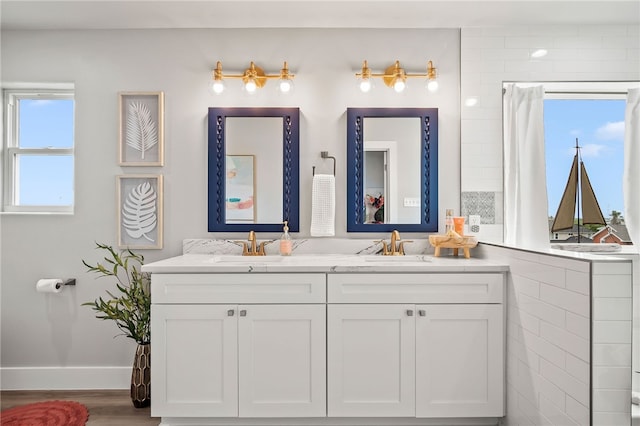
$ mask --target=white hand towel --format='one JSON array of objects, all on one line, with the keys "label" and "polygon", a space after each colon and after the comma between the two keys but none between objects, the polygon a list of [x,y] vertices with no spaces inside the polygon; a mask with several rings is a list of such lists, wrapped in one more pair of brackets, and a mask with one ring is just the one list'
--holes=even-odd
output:
[{"label": "white hand towel", "polygon": [[632,392],[632,404],[639,405],[640,405],[640,393],[638,392]]},{"label": "white hand towel", "polygon": [[317,174],[313,177],[312,200],[312,216],[310,232],[311,236],[334,236],[335,232],[335,176],[331,175]]}]

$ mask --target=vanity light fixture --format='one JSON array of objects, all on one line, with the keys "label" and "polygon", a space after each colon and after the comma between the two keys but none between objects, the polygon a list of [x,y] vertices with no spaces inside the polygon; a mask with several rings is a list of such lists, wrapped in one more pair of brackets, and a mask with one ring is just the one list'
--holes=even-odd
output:
[{"label": "vanity light fixture", "polygon": [[224,74],[222,68],[222,63],[218,61],[215,68],[212,73],[213,82],[212,83],[212,89],[214,93],[219,94],[225,90],[224,78],[231,78],[242,79],[246,91],[251,94],[256,92],[258,88],[262,88],[266,83],[266,79],[279,78],[279,84],[278,89],[283,93],[289,93],[293,88],[293,81],[294,75],[289,72],[286,60],[279,74],[266,74],[263,69],[251,61],[249,67],[241,74]]},{"label": "vanity light fixture", "polygon": [[427,72],[423,74],[406,73],[404,69],[400,66],[400,63],[397,59],[394,64],[386,68],[384,73],[372,73],[365,59],[360,73],[356,73],[360,90],[365,93],[370,91],[372,86],[371,77],[381,77],[386,86],[393,88],[398,93],[403,92],[406,87],[406,79],[412,77],[421,77],[427,79],[427,89],[432,92],[436,91],[438,86],[436,69],[430,59],[427,64]]}]

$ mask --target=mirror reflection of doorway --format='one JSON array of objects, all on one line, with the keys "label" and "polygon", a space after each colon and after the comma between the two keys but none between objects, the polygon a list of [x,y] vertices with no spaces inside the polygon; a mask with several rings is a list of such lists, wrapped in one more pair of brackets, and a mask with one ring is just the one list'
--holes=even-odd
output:
[{"label": "mirror reflection of doorway", "polygon": [[394,203],[396,190],[395,186],[396,182],[392,173],[397,172],[395,167],[396,149],[396,141],[365,141],[364,146],[364,168],[363,172],[365,199],[365,223],[395,223],[397,220],[397,210]]},{"label": "mirror reflection of doorway", "polygon": [[388,199],[387,191],[388,185],[387,162],[387,151],[365,151],[365,168],[364,172],[365,194],[365,210],[366,223],[389,223],[389,212],[390,206],[384,202]]}]

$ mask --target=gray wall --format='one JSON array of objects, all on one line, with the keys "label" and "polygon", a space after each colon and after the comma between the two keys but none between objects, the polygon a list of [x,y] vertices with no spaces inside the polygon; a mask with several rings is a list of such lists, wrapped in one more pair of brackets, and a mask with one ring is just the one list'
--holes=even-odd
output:
[{"label": "gray wall", "polygon": [[[116,244],[115,176],[123,174],[148,173],[164,175],[164,250],[143,250],[147,262],[181,254],[183,238],[244,238],[242,234],[215,234],[207,232],[206,154],[207,150],[206,112],[209,106],[293,106],[301,108],[300,220],[301,232],[292,237],[309,236],[312,166],[320,173],[331,171],[332,162],[320,159],[320,151],[328,151],[337,158],[336,195],[336,237],[366,238],[386,236],[365,234],[351,235],[346,234],[346,107],[439,107],[439,164],[448,166],[439,190],[440,206],[458,206],[460,190],[460,117],[459,96],[460,42],[458,30],[345,30],[244,29],[240,30],[123,30],[101,31],[3,31],[1,35],[1,75],[3,82],[74,82],[76,91],[76,202],[74,215],[1,215],[1,358],[3,374],[11,372],[33,376],[35,384],[44,374],[32,367],[51,367],[50,386],[62,386],[58,368],[83,368],[96,373],[93,382],[72,382],[71,387],[108,387],[112,367],[121,369],[113,386],[126,386],[135,344],[123,338],[112,338],[118,332],[112,322],[96,320],[90,308],[79,306],[111,289],[113,282],[87,274],[80,259],[95,263],[102,255],[94,249],[94,242]],[[118,91],[158,91],[165,92],[165,167],[119,167],[117,163],[118,121]],[[296,90],[291,96],[277,96],[273,80],[255,96],[247,97],[234,80],[227,81],[228,90],[218,97],[209,92],[210,74],[218,59],[228,72],[245,70],[251,60],[269,72],[278,72],[285,59],[295,76]],[[399,59],[408,72],[423,72],[430,58],[439,71],[440,91],[430,95],[417,80],[406,93],[398,95],[379,81],[373,93],[360,94],[354,75],[366,58],[373,70],[380,71]],[[79,285],[55,296],[35,293],[35,282],[41,277],[76,277]],[[259,234],[259,238],[278,238],[279,234]]]}]

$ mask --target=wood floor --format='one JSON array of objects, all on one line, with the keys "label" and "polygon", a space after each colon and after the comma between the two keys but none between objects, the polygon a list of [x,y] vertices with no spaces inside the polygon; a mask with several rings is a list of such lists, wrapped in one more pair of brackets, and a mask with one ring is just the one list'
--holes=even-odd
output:
[{"label": "wood floor", "polygon": [[84,404],[88,409],[89,413],[88,426],[140,426],[153,425],[157,426],[160,422],[160,418],[150,418],[150,407],[137,409],[132,405],[128,390],[76,390],[72,391],[0,391],[0,409],[4,410],[19,405],[50,400],[72,400]]}]

